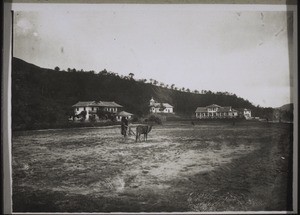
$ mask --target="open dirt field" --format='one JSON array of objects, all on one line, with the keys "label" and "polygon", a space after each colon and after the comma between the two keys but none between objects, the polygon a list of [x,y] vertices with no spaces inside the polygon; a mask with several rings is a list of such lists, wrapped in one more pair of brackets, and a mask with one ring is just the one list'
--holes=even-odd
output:
[{"label": "open dirt field", "polygon": [[292,132],[292,124],[248,122],[239,122],[234,125],[230,123],[209,123],[195,124],[175,122],[154,126],[148,137],[148,141],[136,143],[133,136],[124,139],[121,135],[119,127],[70,129],[17,132],[13,132],[12,143],[13,158],[12,162],[13,174],[13,211],[18,212],[127,212],[167,212],[232,211],[291,210],[291,202]]}]

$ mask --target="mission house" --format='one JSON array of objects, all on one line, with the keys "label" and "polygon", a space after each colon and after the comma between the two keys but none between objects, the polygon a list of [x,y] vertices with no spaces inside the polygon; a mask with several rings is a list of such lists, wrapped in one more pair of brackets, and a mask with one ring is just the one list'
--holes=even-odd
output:
[{"label": "mission house", "polygon": [[[97,111],[100,110],[112,113],[116,118],[119,122],[123,116],[128,119],[132,118],[133,114],[127,112],[123,110],[123,106],[113,101],[80,101],[73,105],[75,115],[80,115],[83,111],[87,112],[85,120],[89,120],[92,115],[96,119],[100,119],[97,115]],[[199,119],[211,119],[234,118],[239,118],[252,119],[251,110],[244,108],[234,109],[230,106],[221,107],[221,106],[214,104],[204,107],[197,107],[195,113],[195,117]],[[151,97],[149,108],[150,113],[169,113],[174,114],[173,106],[168,103],[157,102]]]},{"label": "mission house", "polygon": [[127,112],[122,110],[123,106],[113,101],[98,101],[100,102],[92,101],[80,101],[73,105],[75,115],[79,115],[82,111],[87,111],[86,120],[89,120],[89,117],[93,115],[97,118],[97,111],[100,110],[106,111],[114,114],[115,115],[117,120],[120,121],[122,117],[129,119],[131,118],[133,114]]},{"label": "mission house", "polygon": [[247,109],[239,109],[239,111],[234,109],[230,106],[222,107],[218,105],[214,104],[204,107],[198,107],[195,112],[195,114],[196,118],[201,119],[208,119],[227,118],[232,118],[243,117],[247,119],[250,119],[251,117],[251,110]]},{"label": "mission house", "polygon": [[151,98],[149,106],[150,108],[150,113],[174,113],[173,108],[173,106],[168,103],[161,103],[157,102],[152,98]]}]

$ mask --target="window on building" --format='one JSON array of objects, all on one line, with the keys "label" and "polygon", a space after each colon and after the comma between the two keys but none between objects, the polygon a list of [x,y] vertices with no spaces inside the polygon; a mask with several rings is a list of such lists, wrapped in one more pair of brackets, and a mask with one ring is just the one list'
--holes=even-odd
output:
[{"label": "window on building", "polygon": [[77,111],[79,111],[79,108],[76,108]]},{"label": "window on building", "polygon": [[86,109],[86,107],[84,107],[84,112]]},{"label": "window on building", "polygon": [[94,111],[94,107],[92,107],[92,111]]}]

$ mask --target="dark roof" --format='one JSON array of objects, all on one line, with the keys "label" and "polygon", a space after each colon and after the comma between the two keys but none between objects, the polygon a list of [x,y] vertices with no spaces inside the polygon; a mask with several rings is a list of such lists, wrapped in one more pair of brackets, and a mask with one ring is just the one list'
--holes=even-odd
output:
[{"label": "dark roof", "polygon": [[168,103],[163,103],[163,106],[167,108],[169,108],[174,107]]},{"label": "dark roof", "polygon": [[197,107],[196,111],[194,112],[207,112],[207,108],[205,107]]},{"label": "dark roof", "polygon": [[205,107],[209,108],[214,107],[219,107],[220,109],[221,106],[215,104],[213,104]]},{"label": "dark roof", "polygon": [[231,108],[232,107],[229,106],[225,107],[219,107],[221,108],[217,111],[220,112],[229,112]]},{"label": "dark roof", "polygon": [[124,117],[128,116],[130,116],[134,115],[130,113],[125,111],[122,111],[120,112],[116,115],[121,116],[126,116]]},{"label": "dark roof", "polygon": [[103,101],[99,101],[97,105],[97,106],[104,107],[124,107],[114,102]]},{"label": "dark roof", "polygon": [[154,103],[154,105],[151,105],[149,106],[160,107],[161,104],[164,106],[162,107],[169,108],[174,107],[168,103],[159,103]]},{"label": "dark roof", "polygon": [[94,101],[80,101],[78,102],[71,107],[82,107],[95,106],[96,102]]},{"label": "dark roof", "polygon": [[72,106],[73,107],[124,107],[114,102],[101,101],[97,102],[93,101],[79,101],[79,102]]}]

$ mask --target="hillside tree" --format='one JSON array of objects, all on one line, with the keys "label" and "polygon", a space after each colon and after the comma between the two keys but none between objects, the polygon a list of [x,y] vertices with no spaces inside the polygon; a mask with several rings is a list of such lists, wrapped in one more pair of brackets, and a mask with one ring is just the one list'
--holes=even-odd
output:
[{"label": "hillside tree", "polygon": [[133,73],[129,73],[129,79],[132,80],[133,80],[134,74]]}]

